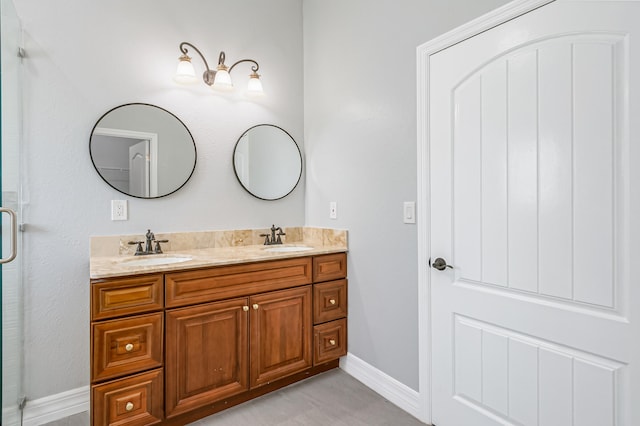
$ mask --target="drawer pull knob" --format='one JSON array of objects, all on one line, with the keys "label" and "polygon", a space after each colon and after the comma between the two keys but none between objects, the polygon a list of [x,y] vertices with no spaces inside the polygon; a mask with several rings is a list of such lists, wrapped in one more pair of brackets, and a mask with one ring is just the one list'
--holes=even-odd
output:
[{"label": "drawer pull knob", "polygon": [[334,339],[330,339],[329,341],[330,345],[334,346],[336,345],[336,341]]},{"label": "drawer pull knob", "polygon": [[254,310],[258,310],[259,306],[258,304],[253,304],[253,308]]},{"label": "drawer pull knob", "polygon": [[134,408],[134,404],[131,402],[127,402],[125,406],[125,410],[129,412],[133,410]]},{"label": "drawer pull knob", "polygon": [[250,309],[249,308],[248,306],[243,306],[243,311],[246,312]]},{"label": "drawer pull knob", "polygon": [[130,343],[129,343],[125,345],[125,349],[127,352],[131,352],[134,348],[134,345]]},{"label": "drawer pull knob", "polygon": [[334,299],[330,299],[329,302],[331,305],[335,305],[336,304],[336,300]]}]

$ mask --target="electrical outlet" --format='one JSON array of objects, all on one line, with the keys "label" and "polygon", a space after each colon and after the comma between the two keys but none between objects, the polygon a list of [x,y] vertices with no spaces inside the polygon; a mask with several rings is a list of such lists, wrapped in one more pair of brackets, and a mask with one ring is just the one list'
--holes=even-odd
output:
[{"label": "electrical outlet", "polygon": [[111,200],[111,221],[121,221],[128,220],[127,201],[125,200]]},{"label": "electrical outlet", "polygon": [[337,202],[333,201],[328,204],[330,204],[329,209],[329,218],[332,219],[337,219]]}]

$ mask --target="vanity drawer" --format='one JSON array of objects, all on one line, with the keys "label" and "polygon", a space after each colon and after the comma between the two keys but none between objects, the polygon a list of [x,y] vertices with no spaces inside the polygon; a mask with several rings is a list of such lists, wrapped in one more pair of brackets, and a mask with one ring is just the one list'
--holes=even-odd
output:
[{"label": "vanity drawer", "polygon": [[311,257],[304,257],[284,260],[251,263],[239,265],[224,266],[200,270],[166,274],[165,278],[166,288],[166,306],[169,308],[201,303],[277,290],[311,283],[312,271]]},{"label": "vanity drawer", "polygon": [[92,393],[92,424],[104,426],[110,425],[125,426],[141,426],[161,423],[164,417],[163,408],[163,375],[161,369],[127,378],[106,383],[101,385],[93,386]]},{"label": "vanity drawer", "polygon": [[92,381],[99,381],[162,366],[163,358],[163,313],[154,314],[116,320],[93,323],[92,328]]},{"label": "vanity drawer", "polygon": [[126,315],[156,311],[163,309],[163,274],[154,274],[128,278],[93,281],[91,285],[91,308],[92,320],[107,319]]},{"label": "vanity drawer", "polygon": [[345,278],[347,275],[347,266],[346,253],[339,253],[333,254],[313,257],[313,282],[321,282]]},{"label": "vanity drawer", "polygon": [[347,354],[347,323],[346,319],[342,319],[314,326],[314,366],[336,359]]},{"label": "vanity drawer", "polygon": [[314,299],[313,306],[314,324],[322,323],[346,317],[347,315],[347,279],[334,281],[318,284],[314,284],[313,289],[313,295]]}]

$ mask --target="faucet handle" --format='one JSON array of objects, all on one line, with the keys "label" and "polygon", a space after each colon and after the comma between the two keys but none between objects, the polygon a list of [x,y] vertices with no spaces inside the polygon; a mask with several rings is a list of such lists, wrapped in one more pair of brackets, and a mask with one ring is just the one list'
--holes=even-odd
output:
[{"label": "faucet handle", "polygon": [[159,254],[163,253],[161,248],[160,243],[166,243],[170,241],[166,239],[163,240],[155,240],[154,239],[155,243],[154,253]]},{"label": "faucet handle", "polygon": [[269,234],[259,234],[260,237],[265,237],[264,245],[270,245],[271,243],[269,238]]},{"label": "faucet handle", "polygon": [[286,235],[280,227],[278,229],[277,227],[278,233],[275,235],[277,236],[277,240],[276,240],[275,244],[282,244],[282,241],[281,236],[285,236]]},{"label": "faucet handle", "polygon": [[140,255],[144,253],[142,247],[142,243],[143,245],[144,241],[129,241],[128,244],[131,245],[137,245],[135,254],[133,255]]}]

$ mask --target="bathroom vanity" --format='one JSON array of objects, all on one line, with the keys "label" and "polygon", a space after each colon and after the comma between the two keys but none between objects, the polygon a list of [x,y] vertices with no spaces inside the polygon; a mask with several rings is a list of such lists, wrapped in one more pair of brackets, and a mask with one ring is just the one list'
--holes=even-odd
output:
[{"label": "bathroom vanity", "polygon": [[338,366],[338,358],[347,353],[347,291],[346,246],[318,245],[303,250],[272,252],[258,246],[195,250],[187,254],[191,260],[173,264],[146,266],[127,275],[120,260],[92,260],[91,299],[91,416],[93,425],[147,425],[152,424],[183,425],[295,382]]}]

